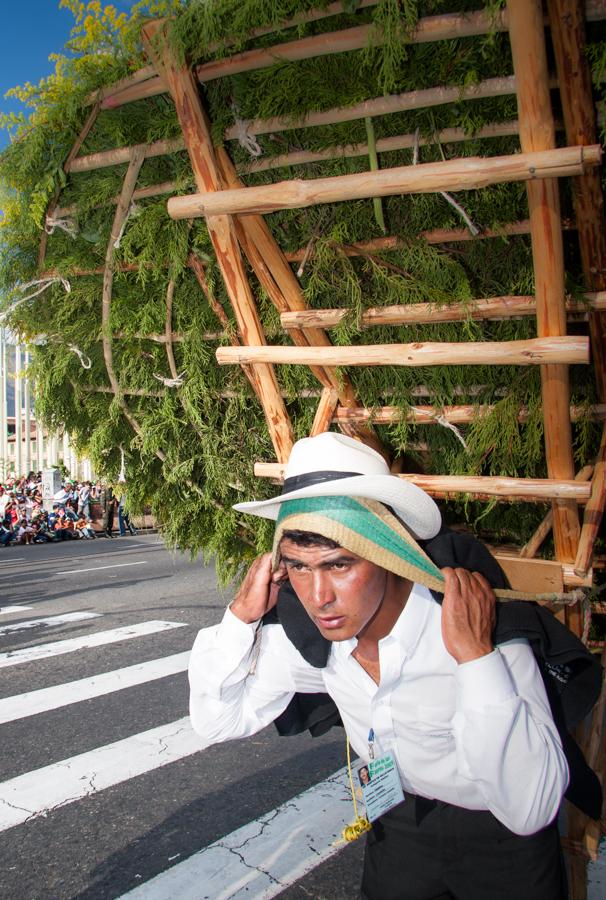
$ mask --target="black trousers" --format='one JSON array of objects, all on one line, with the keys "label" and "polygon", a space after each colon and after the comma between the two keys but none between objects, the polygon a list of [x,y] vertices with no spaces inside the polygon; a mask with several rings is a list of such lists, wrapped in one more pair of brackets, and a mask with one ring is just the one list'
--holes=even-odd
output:
[{"label": "black trousers", "polygon": [[488,812],[467,810],[445,803],[408,795],[405,801],[375,822],[367,838],[362,885],[362,897],[366,900],[567,900],[566,876],[557,828],[554,824],[531,836],[523,837],[514,834]]}]

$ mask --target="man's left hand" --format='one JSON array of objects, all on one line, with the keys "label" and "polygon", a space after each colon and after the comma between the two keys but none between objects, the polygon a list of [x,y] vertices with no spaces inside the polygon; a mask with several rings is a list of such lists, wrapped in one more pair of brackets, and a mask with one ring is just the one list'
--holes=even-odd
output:
[{"label": "man's left hand", "polygon": [[471,661],[493,652],[492,634],[495,621],[495,595],[488,581],[479,572],[471,572],[461,568],[445,568],[441,570],[445,578],[444,600],[442,606],[442,635],[445,647],[452,657],[460,664]]}]

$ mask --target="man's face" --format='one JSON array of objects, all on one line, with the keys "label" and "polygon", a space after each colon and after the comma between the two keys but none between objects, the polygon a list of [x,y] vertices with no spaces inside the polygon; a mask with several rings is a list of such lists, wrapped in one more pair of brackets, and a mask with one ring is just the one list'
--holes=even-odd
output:
[{"label": "man's face", "polygon": [[388,572],[378,566],[343,548],[328,548],[321,546],[303,547],[286,538],[280,542],[281,556],[293,588],[306,611],[326,639],[333,641],[341,641],[360,636],[379,610],[386,592]]}]

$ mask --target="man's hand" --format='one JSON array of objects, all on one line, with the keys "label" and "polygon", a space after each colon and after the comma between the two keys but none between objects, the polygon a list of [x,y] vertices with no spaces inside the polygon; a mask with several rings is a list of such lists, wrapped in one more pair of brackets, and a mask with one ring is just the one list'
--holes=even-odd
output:
[{"label": "man's hand", "polygon": [[444,600],[442,606],[442,635],[444,644],[447,650],[459,664],[474,660],[493,651],[492,635],[495,619],[495,595],[488,581],[478,572],[470,572],[461,568],[445,568],[441,570],[445,578]]},{"label": "man's hand", "polygon": [[231,612],[245,623],[250,624],[257,621],[277,604],[280,583],[287,579],[286,567],[281,563],[274,574],[271,570],[272,553],[267,553],[255,560],[248,571],[236,596],[230,606]]}]

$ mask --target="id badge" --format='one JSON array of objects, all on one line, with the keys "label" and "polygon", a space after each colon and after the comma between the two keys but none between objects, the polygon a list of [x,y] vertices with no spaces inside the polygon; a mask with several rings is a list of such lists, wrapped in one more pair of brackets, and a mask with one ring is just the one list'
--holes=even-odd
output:
[{"label": "id badge", "polygon": [[372,822],[400,803],[405,800],[396,763],[391,753],[387,753],[378,758],[369,760],[368,764],[362,766],[357,769],[358,776],[361,786],[368,819]]}]

